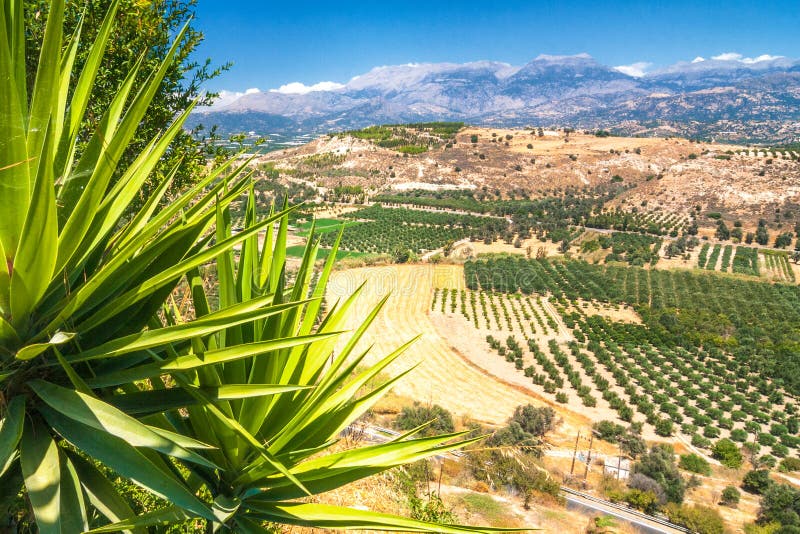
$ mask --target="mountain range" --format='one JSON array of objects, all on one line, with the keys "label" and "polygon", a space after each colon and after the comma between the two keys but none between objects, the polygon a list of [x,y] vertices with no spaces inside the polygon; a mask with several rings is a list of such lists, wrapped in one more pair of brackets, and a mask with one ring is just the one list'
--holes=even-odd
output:
[{"label": "mountain range", "polygon": [[488,126],[566,126],[585,129],[602,128],[629,135],[677,135],[743,142],[783,143],[800,141],[800,61],[786,58],[697,60],[681,63],[637,77],[600,63],[585,53],[572,56],[541,55],[520,68],[493,61],[417,64],[377,67],[343,85],[333,84],[324,90],[295,93],[276,91],[250,91],[227,105],[200,109],[193,114],[188,126],[217,124],[223,133],[253,131],[257,133],[296,136],[360,128],[374,124],[448,120]]}]

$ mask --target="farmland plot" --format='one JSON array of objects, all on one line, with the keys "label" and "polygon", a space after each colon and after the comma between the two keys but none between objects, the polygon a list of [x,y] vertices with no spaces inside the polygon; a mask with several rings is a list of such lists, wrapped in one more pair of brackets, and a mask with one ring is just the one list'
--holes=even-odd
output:
[{"label": "farmland plot", "polygon": [[[393,253],[399,250],[409,250],[417,254],[441,248],[450,243],[469,238],[493,241],[503,232],[507,231],[508,224],[503,218],[428,212],[417,210],[384,208],[379,205],[343,214],[349,221],[362,221],[345,229],[340,249],[365,253]],[[322,235],[322,246],[330,247],[337,237],[333,231]]]},{"label": "farmland plot", "polygon": [[[548,295],[574,337],[565,350],[549,340],[549,360],[541,356],[540,340],[528,339],[530,351],[539,367],[527,370],[525,354],[519,355],[518,342],[488,340],[500,358],[504,356],[546,392],[560,393],[570,387],[586,406],[603,399],[622,421],[644,421],[654,432],[665,436],[681,433],[699,447],[709,446],[713,438],[728,437],[736,441],[757,440],[771,454],[780,458],[798,448],[796,404],[798,355],[785,348],[800,334],[800,292],[796,286],[750,282],[717,275],[594,266],[579,262],[502,259],[469,262],[466,267],[468,286],[478,291],[506,291],[525,296]],[[580,306],[573,305],[577,298],[594,299],[611,304],[631,303],[643,318],[642,324],[626,323],[584,313]],[[761,330],[758,343],[751,339],[754,326]],[[572,394],[561,394],[560,401],[572,404]]]},{"label": "farmland plot", "polygon": [[550,403],[562,413],[566,410],[577,412],[594,420],[615,418],[615,412],[592,385],[592,378],[583,371],[574,354],[568,350],[568,343],[574,342],[570,330],[562,320],[560,311],[544,296],[525,296],[447,288],[435,289],[430,308],[430,318],[440,334],[462,355],[492,375],[526,390]]},{"label": "farmland plot", "polygon": [[780,281],[795,282],[795,277],[794,272],[789,262],[788,253],[782,251],[762,250],[760,256],[760,266],[764,276],[770,279]]}]

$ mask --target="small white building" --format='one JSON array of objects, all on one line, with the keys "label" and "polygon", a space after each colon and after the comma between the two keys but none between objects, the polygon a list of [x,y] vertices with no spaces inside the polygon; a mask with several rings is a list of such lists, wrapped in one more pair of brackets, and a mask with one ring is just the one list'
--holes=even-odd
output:
[{"label": "small white building", "polygon": [[604,465],[604,474],[618,479],[619,480],[626,480],[629,478],[631,466],[631,461],[627,458],[619,456],[610,456],[605,458]]}]

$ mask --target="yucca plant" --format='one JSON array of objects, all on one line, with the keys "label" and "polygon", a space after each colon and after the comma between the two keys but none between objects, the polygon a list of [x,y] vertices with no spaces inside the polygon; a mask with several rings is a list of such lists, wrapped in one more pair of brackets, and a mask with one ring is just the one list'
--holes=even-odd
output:
[{"label": "yucca plant", "polygon": [[[6,504],[20,495],[28,503],[39,533],[142,531],[147,527],[197,518],[207,531],[263,532],[268,522],[325,527],[465,532],[467,527],[437,525],[346,508],[315,504],[304,499],[403,463],[445,452],[466,443],[457,434],[416,439],[413,432],[389,443],[349,450],[334,448],[339,434],[377,400],[398,378],[363,392],[367,384],[405,349],[405,345],[366,371],[358,367],[365,355],[352,352],[379,308],[333,353],[344,320],[356,295],[324,312],[321,302],[336,253],[335,247],[321,271],[314,273],[318,244],[311,235],[300,269],[293,275],[287,272],[285,253],[289,208],[259,219],[246,165],[224,164],[201,179],[196,186],[168,204],[161,203],[169,180],[132,216],[125,213],[190,110],[148,145],[127,169],[115,165],[131,139],[174,54],[174,46],[142,87],[133,87],[137,66],[122,84],[96,130],[85,137],[80,127],[118,5],[114,2],[80,72],[72,72],[81,29],[66,39],[62,34],[64,0],[51,1],[37,72],[26,73],[22,0],[2,0],[0,15],[0,250],[0,424],[0,501]],[[107,475],[109,469],[168,502],[166,506],[138,517]],[[233,234],[227,205],[248,192],[244,231]],[[188,314],[172,299],[179,284],[191,296]],[[203,277],[210,273],[218,285],[218,303],[206,296]],[[25,78],[36,80],[30,91]]]}]

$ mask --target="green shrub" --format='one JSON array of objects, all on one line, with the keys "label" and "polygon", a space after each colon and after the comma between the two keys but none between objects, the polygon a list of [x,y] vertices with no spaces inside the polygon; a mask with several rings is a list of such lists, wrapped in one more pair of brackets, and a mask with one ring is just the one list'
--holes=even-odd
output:
[{"label": "green shrub", "polygon": [[454,431],[454,425],[452,414],[447,410],[436,404],[427,406],[416,402],[411,406],[403,407],[402,411],[397,417],[394,422],[395,427],[401,430],[411,430],[429,422],[431,423],[421,431],[421,435],[432,435],[446,433],[450,433]]},{"label": "green shrub", "polygon": [[486,440],[487,446],[493,447],[514,446],[521,447],[528,451],[539,455],[543,436],[555,427],[555,411],[549,407],[534,407],[530,405],[517,407],[513,415],[506,426],[498,430]]},{"label": "green shrub", "polygon": [[721,462],[724,466],[735,469],[741,467],[743,460],[741,452],[734,442],[726,438],[724,438],[715,443],[712,449],[712,456]]},{"label": "green shrub", "polygon": [[727,486],[722,491],[720,503],[727,506],[736,507],[740,500],[740,493],[738,489],[734,486]]},{"label": "green shrub", "polygon": [[777,459],[775,456],[768,454],[759,457],[755,464],[761,467],[765,467],[770,469],[774,468],[777,464]]},{"label": "green shrub", "polygon": [[788,457],[782,459],[779,465],[779,471],[784,472],[791,472],[800,471],[800,458],[792,457]]},{"label": "green shrub", "polygon": [[662,418],[657,421],[655,425],[655,431],[659,436],[670,437],[673,433],[673,422],[669,419]]},{"label": "green shrub", "polygon": [[773,483],[769,476],[769,471],[765,469],[760,469],[756,470],[753,470],[749,472],[743,477],[742,488],[749,493],[760,495],[764,493]]},{"label": "green shrub", "polygon": [[653,493],[648,491],[643,491],[636,489],[631,489],[624,494],[623,500],[629,504],[632,507],[646,513],[654,513],[658,506],[657,496]]},{"label": "green shrub", "polygon": [[789,448],[781,443],[777,443],[771,447],[771,454],[778,458],[783,458],[789,454]]},{"label": "green shrub", "polygon": [[724,534],[725,530],[725,525],[719,513],[715,510],[711,508],[699,505],[691,506],[682,506],[674,504],[668,504],[665,508],[665,512],[670,521],[674,523],[685,527],[694,532],[701,534]]},{"label": "green shrub", "polygon": [[607,420],[603,420],[596,423],[592,427],[598,438],[605,441],[614,442],[625,433],[625,427],[612,421]]},{"label": "green shrub", "polygon": [[788,429],[785,425],[778,423],[773,423],[770,427],[770,434],[774,435],[779,437],[788,433]]},{"label": "green shrub", "polygon": [[692,453],[680,456],[679,465],[682,469],[706,476],[711,475],[711,469],[709,463],[703,458],[697,454]]},{"label": "green shrub", "polygon": [[777,442],[777,438],[773,435],[768,433],[762,433],[764,432],[758,434],[757,439],[758,443],[764,446],[772,446]]},{"label": "green shrub", "polygon": [[748,434],[745,430],[741,429],[733,429],[730,433],[730,440],[738,442],[744,442],[747,440]]}]

